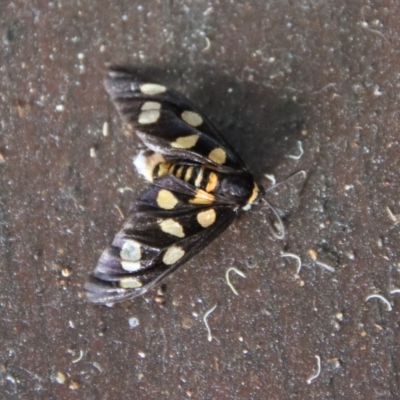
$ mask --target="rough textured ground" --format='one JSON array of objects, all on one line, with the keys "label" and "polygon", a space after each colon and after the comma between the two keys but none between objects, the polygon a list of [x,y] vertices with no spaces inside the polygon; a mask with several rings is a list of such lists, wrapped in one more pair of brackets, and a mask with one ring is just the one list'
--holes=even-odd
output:
[{"label": "rough textured ground", "polygon": [[[0,390],[4,399],[348,399],[400,399],[399,377],[400,361],[400,294],[390,293],[400,286],[400,216],[399,65],[400,9],[396,0],[202,1],[63,1],[18,0],[1,2],[0,24]],[[106,62],[129,64],[141,69],[152,79],[180,90],[198,104],[237,149],[257,178],[273,172],[279,181],[301,168],[309,172],[299,208],[286,220],[287,236],[283,243],[270,237],[262,207],[243,215],[238,222],[166,283],[164,306],[156,302],[156,292],[112,308],[92,306],[82,299],[82,285],[104,248],[121,225],[119,210],[126,212],[132,199],[145,185],[134,172],[131,161],[140,146],[136,137],[125,133],[102,84]],[[230,276],[240,295],[235,296],[225,282],[225,270],[236,265],[247,277]],[[216,303],[218,308],[208,318],[214,339],[209,343],[202,317]],[[299,254],[304,264],[298,278],[294,259],[281,258],[281,251]],[[378,292],[392,304],[391,312],[381,299],[366,297]],[[308,385],[308,381],[317,371],[317,355],[321,360],[321,374]],[[298,154],[299,139],[305,152],[299,161],[287,156]],[[137,318],[139,326],[130,327],[129,318]],[[103,123],[108,123],[108,136],[103,136]]]}]

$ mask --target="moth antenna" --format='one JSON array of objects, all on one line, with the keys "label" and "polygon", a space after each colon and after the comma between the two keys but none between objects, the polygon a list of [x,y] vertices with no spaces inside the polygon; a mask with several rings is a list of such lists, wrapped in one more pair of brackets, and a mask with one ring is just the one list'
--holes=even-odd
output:
[{"label": "moth antenna", "polygon": [[[282,185],[287,183],[288,180],[296,178],[300,178],[304,181],[305,181],[307,177],[307,173],[303,170],[301,170],[291,175],[282,181],[272,185],[269,187],[265,189],[264,188],[265,193],[272,191]],[[265,177],[272,182],[274,181],[268,176]],[[265,187],[264,184],[263,187]]]},{"label": "moth antenna", "polygon": [[[278,212],[275,207],[273,207],[265,198],[261,199],[264,201],[267,206],[273,213],[276,219],[273,223],[271,220],[268,220],[268,225],[270,229],[272,234],[276,239],[280,240],[284,240],[285,236],[285,230],[283,222]],[[275,227],[276,222],[279,226],[279,228]]]}]

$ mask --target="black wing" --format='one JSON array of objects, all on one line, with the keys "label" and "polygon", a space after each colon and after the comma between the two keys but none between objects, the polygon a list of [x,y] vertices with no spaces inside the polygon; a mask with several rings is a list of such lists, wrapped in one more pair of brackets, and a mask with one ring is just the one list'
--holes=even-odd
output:
[{"label": "black wing", "polygon": [[194,161],[200,164],[211,165],[221,172],[233,172],[248,171],[241,159],[219,133],[206,117],[202,115],[190,101],[183,95],[162,85],[138,81],[133,73],[121,68],[115,68],[109,71],[105,82],[105,86],[116,106],[125,123],[134,129],[146,146],[152,150],[177,159]]},{"label": "black wing", "polygon": [[235,212],[231,207],[221,204],[208,204],[206,197],[203,204],[191,204],[190,201],[195,195],[197,189],[173,176],[168,175],[158,181],[140,195],[132,209],[131,214],[125,222],[121,231],[117,233],[111,246],[103,252],[93,273],[85,287],[88,300],[98,304],[106,304],[119,302],[142,294],[163,280],[180,266],[186,262],[206,246],[230,225],[235,217]]}]

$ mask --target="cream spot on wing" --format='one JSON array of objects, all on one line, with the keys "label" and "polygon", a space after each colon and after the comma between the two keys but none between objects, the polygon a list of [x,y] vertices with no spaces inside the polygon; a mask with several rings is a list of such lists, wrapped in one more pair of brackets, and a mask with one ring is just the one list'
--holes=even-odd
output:
[{"label": "cream spot on wing", "polygon": [[190,111],[184,111],[181,115],[181,117],[185,122],[194,127],[200,126],[203,122],[203,120],[202,118],[198,113]]},{"label": "cream spot on wing", "polygon": [[182,225],[180,224],[176,221],[172,219],[167,219],[165,220],[160,220],[158,223],[162,231],[164,232],[180,238],[186,237],[185,236]]},{"label": "cream spot on wing", "polygon": [[141,108],[142,111],[149,110],[160,110],[161,108],[161,103],[152,101],[148,101],[144,103]]},{"label": "cream spot on wing", "polygon": [[216,213],[214,209],[211,209],[197,213],[197,220],[200,225],[204,228],[206,228],[210,226],[215,223],[216,217]]},{"label": "cream spot on wing", "polygon": [[124,243],[120,252],[120,256],[122,260],[131,261],[139,261],[141,258],[141,246],[138,242],[134,240],[129,239],[124,241]]},{"label": "cream spot on wing", "polygon": [[178,201],[176,197],[169,191],[165,189],[161,189],[158,194],[157,199],[157,203],[160,208],[170,210],[174,208],[178,203]]},{"label": "cream spot on wing", "polygon": [[220,165],[224,164],[226,160],[226,153],[223,149],[219,148],[214,148],[210,153],[208,157],[211,160]]},{"label": "cream spot on wing", "polygon": [[172,265],[184,256],[185,252],[183,249],[177,246],[173,246],[169,247],[165,254],[164,253],[163,260],[164,264],[168,265]]},{"label": "cream spot on wing", "polygon": [[129,261],[121,260],[121,265],[124,270],[128,272],[133,272],[137,271],[141,269],[141,262],[139,261]]},{"label": "cream spot on wing", "polygon": [[132,277],[123,277],[119,282],[119,286],[122,288],[138,288],[143,286],[142,282],[140,282],[138,278]]},{"label": "cream spot on wing", "polygon": [[160,116],[160,111],[158,110],[145,110],[144,112],[143,110],[139,116],[138,121],[141,124],[151,124],[157,122]]},{"label": "cream spot on wing", "polygon": [[157,84],[149,83],[148,83],[140,86],[140,90],[143,94],[150,95],[154,95],[164,93],[167,89],[165,86]]},{"label": "cream spot on wing", "polygon": [[194,135],[185,136],[177,138],[174,142],[171,143],[171,146],[175,148],[188,149],[194,147],[197,142],[200,136],[196,134]]},{"label": "cream spot on wing", "polygon": [[159,164],[165,161],[163,155],[159,153],[154,153],[150,155],[146,156],[146,151],[142,150],[134,160],[134,164],[139,174],[141,174],[147,181],[153,182],[153,172],[155,167]]}]

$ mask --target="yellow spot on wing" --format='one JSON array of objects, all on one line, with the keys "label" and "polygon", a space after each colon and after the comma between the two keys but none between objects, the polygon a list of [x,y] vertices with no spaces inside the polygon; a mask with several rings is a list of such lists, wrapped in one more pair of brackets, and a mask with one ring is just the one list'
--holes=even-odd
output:
[{"label": "yellow spot on wing", "polygon": [[213,172],[212,171],[209,175],[208,181],[207,185],[205,189],[208,192],[214,191],[217,186],[218,182],[218,175]]},{"label": "yellow spot on wing", "polygon": [[173,195],[173,193],[165,189],[161,189],[158,194],[157,199],[157,203],[160,208],[170,210],[174,208],[178,203],[178,199]]},{"label": "yellow spot on wing", "polygon": [[140,280],[134,277],[123,277],[119,282],[119,286],[122,288],[138,288],[143,286],[142,282],[138,281]]},{"label": "yellow spot on wing", "polygon": [[157,84],[149,83],[148,83],[140,86],[140,90],[143,94],[150,95],[154,95],[164,93],[167,89],[165,86]]},{"label": "yellow spot on wing", "polygon": [[185,122],[194,127],[200,126],[203,122],[203,120],[202,118],[198,113],[190,111],[184,111],[181,115],[181,117]]},{"label": "yellow spot on wing", "polygon": [[163,257],[163,260],[164,264],[168,265],[172,265],[184,256],[185,252],[183,249],[177,246],[172,246],[167,249],[167,250]]},{"label": "yellow spot on wing", "polygon": [[214,209],[210,209],[208,210],[202,211],[197,214],[197,220],[200,225],[204,228],[206,228],[210,226],[215,222],[216,218],[216,213]]},{"label": "yellow spot on wing", "polygon": [[196,134],[194,135],[178,137],[175,141],[171,143],[171,146],[175,148],[188,149],[194,147],[200,137]]},{"label": "yellow spot on wing", "polygon": [[176,221],[172,219],[167,219],[158,222],[161,229],[164,232],[180,238],[186,237],[185,236],[182,225],[180,224]]},{"label": "yellow spot on wing", "polygon": [[211,204],[214,202],[215,196],[211,194],[210,194],[205,191],[201,189],[197,189],[195,196],[195,197],[189,200],[189,203],[194,204]]},{"label": "yellow spot on wing", "polygon": [[226,161],[226,152],[221,148],[214,148],[209,154],[208,158],[213,161],[217,164],[221,165],[225,163]]},{"label": "yellow spot on wing", "polygon": [[143,110],[139,116],[138,121],[141,124],[150,124],[154,123],[159,119],[160,115],[160,111],[158,110]]}]

